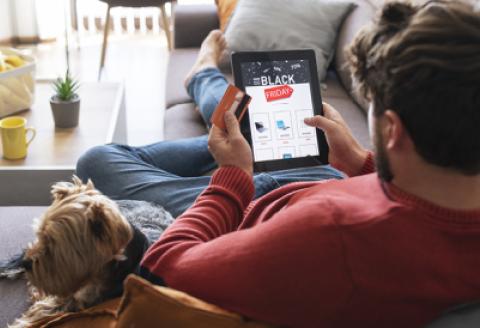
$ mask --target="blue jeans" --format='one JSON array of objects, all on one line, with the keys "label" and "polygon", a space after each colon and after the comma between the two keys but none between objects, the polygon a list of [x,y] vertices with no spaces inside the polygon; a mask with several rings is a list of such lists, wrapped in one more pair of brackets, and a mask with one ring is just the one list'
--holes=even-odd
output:
[{"label": "blue jeans", "polygon": [[[84,181],[91,179],[99,190],[113,199],[126,199],[150,201],[162,205],[175,217],[181,214],[192,205],[196,198],[209,185],[210,177],[203,175],[215,168],[216,164],[207,147],[207,135],[198,137],[171,141],[164,141],[141,147],[135,147],[114,144],[94,147],[81,157],[77,164],[76,174]],[[292,182],[305,181],[316,181],[328,179],[343,179],[343,174],[329,166],[317,166],[264,173],[254,175],[255,199],[279,187]],[[228,84],[221,72],[216,69],[210,68],[196,74],[192,79],[188,87],[188,92],[198,106],[203,119],[210,127],[210,118],[218,103],[223,96]]]}]

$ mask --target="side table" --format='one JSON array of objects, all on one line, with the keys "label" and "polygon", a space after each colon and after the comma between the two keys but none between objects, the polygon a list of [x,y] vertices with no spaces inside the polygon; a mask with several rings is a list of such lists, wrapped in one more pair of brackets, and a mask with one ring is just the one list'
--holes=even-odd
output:
[{"label": "side table", "polygon": [[57,181],[71,181],[78,158],[91,147],[109,143],[127,143],[127,138],[124,88],[121,83],[103,83],[93,82],[82,84],[79,93],[81,98],[79,127],[69,129],[63,129],[55,128],[49,102],[50,97],[53,93],[51,83],[36,83],[35,102],[31,110],[15,115],[24,116],[27,120],[27,125],[34,127],[37,131],[36,137],[30,145],[27,157],[21,160],[13,160],[0,159],[0,206],[30,206],[47,205],[51,204],[50,188]]}]

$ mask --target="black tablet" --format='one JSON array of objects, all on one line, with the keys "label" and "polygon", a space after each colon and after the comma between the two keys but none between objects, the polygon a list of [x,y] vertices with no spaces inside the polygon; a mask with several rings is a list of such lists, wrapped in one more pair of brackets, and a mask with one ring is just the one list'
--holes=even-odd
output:
[{"label": "black tablet", "polygon": [[237,52],[232,54],[232,62],[235,85],[252,97],[247,113],[241,122],[242,132],[252,147],[255,171],[268,171],[318,165],[328,163],[328,145],[322,131],[308,126],[304,123],[304,118],[316,115],[323,115],[323,109],[315,57],[313,50],[293,50],[291,51],[257,52]]}]

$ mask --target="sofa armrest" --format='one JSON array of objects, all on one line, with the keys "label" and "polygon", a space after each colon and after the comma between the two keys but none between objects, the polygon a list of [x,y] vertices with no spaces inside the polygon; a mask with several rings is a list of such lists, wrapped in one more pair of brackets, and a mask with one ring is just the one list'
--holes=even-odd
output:
[{"label": "sofa armrest", "polygon": [[174,40],[175,48],[183,48],[200,47],[201,44],[210,31],[219,28],[219,23],[216,6],[207,4],[205,5],[178,5],[174,6]]}]

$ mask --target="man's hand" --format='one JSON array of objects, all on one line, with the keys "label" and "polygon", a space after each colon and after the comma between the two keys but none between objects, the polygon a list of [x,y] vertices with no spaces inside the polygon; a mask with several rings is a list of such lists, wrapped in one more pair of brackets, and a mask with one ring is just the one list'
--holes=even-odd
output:
[{"label": "man's hand", "polygon": [[304,122],[308,125],[323,130],[330,148],[329,151],[329,161],[332,166],[344,172],[350,176],[358,174],[362,168],[369,152],[363,148],[353,136],[351,131],[342,117],[333,107],[323,102],[324,116],[318,115],[311,118],[306,118]]},{"label": "man's hand", "polygon": [[210,131],[208,143],[209,150],[215,159],[219,167],[226,166],[234,166],[244,170],[248,175],[253,175],[253,161],[251,148],[241,133],[239,123],[235,116],[231,111],[226,111],[224,118],[226,127],[226,131],[223,130],[213,125]]}]

